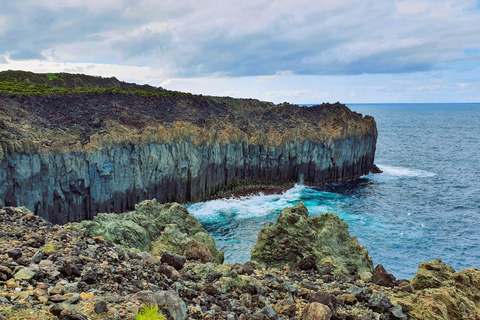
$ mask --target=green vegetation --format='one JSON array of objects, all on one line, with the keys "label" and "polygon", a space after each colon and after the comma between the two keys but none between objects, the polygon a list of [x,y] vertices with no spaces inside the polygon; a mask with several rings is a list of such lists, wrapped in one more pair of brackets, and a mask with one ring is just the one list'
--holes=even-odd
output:
[{"label": "green vegetation", "polygon": [[48,73],[45,75],[49,78],[47,79],[51,81],[54,80],[59,80],[63,81],[63,80],[58,74],[52,73]]},{"label": "green vegetation", "polygon": [[163,97],[186,96],[193,96],[192,94],[175,91],[151,92],[141,90],[129,91],[116,88],[79,88],[75,89],[63,88],[57,88],[43,84],[31,84],[23,82],[14,82],[0,81],[0,94],[27,95],[54,95],[77,94],[102,93],[108,92],[151,97]]},{"label": "green vegetation", "polygon": [[145,304],[140,310],[135,317],[135,320],[164,320],[166,319],[162,314],[158,312],[158,307],[157,305],[153,305]]},{"label": "green vegetation", "polygon": [[50,250],[56,250],[55,246],[51,244],[48,244],[44,246],[42,250],[44,252]]}]

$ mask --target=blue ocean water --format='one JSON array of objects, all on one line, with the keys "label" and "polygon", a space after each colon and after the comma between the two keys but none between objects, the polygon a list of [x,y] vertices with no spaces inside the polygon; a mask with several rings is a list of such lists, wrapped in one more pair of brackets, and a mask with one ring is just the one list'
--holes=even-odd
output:
[{"label": "blue ocean water", "polygon": [[370,174],[352,181],[314,188],[298,185],[280,195],[263,195],[234,199],[220,199],[188,206],[189,210],[215,238],[218,247],[225,251],[226,261],[231,263],[248,261],[259,231],[264,225],[275,221],[281,209],[303,201],[309,209],[311,216],[329,211],[337,214],[349,224],[350,234],[356,236],[361,244],[367,248],[375,264],[380,263],[398,278],[410,278],[415,274],[420,263],[438,258],[451,265],[457,270],[473,266],[480,268],[480,104],[349,104],[352,110],[375,117],[379,133],[375,163],[385,172],[381,174]]}]

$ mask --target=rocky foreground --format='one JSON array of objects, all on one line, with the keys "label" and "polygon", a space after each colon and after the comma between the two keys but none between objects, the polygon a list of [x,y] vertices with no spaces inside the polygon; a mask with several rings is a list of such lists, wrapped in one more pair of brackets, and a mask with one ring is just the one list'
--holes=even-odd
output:
[{"label": "rocky foreground", "polygon": [[[253,257],[261,262],[248,262],[244,264],[219,264],[222,253],[196,239],[209,239],[196,235],[203,232],[189,215],[174,204],[162,206],[148,201],[137,208],[133,216],[124,216],[121,224],[116,224],[113,217],[103,217],[105,237],[93,235],[99,229],[101,217],[86,228],[84,224],[64,226],[54,225],[31,213],[26,209],[9,207],[0,209],[0,319],[133,319],[144,303],[157,304],[167,319],[437,319],[480,319],[480,271],[472,268],[457,272],[439,260],[420,265],[417,275],[411,280],[397,280],[379,265],[373,270],[370,259],[349,259],[349,249],[353,257],[362,257],[366,250],[347,234],[345,223],[330,213],[319,218],[308,218],[308,212],[302,204],[283,210],[276,224],[263,229]],[[132,244],[142,238],[145,250],[159,250],[159,238],[166,238],[168,227],[182,244],[154,254],[134,249]],[[156,219],[155,226],[162,229],[157,239],[150,239],[148,231],[142,227],[142,213]],[[129,227],[138,232],[129,234],[123,229],[124,244],[112,244],[120,240],[119,233],[111,233],[127,220],[132,222]],[[281,246],[284,252],[295,252],[282,263],[272,257],[271,246]],[[297,229],[305,227],[305,223],[310,225],[306,237],[312,241],[310,246],[299,246],[306,238]],[[191,234],[185,224],[186,220],[196,233]],[[167,220],[183,214],[183,220]],[[261,256],[262,246],[266,254]],[[148,207],[157,214],[144,209]]]}]

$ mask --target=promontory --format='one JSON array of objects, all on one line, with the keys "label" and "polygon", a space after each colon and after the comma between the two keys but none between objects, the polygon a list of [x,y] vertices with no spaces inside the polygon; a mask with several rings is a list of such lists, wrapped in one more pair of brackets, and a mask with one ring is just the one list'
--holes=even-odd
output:
[{"label": "promontory", "polygon": [[162,88],[122,82],[116,79],[64,73],[37,74],[23,71],[3,71],[0,75],[0,206],[25,206],[34,213],[54,223],[60,223],[90,219],[98,213],[125,212],[141,201],[154,198],[159,202],[187,202],[205,199],[222,190],[259,183],[284,183],[298,181],[302,176],[306,184],[320,184],[351,179],[368,173],[373,167],[377,136],[376,124],[372,117],[359,114],[339,103],[305,107],[287,103],[277,104],[257,100],[205,96],[166,90]]}]

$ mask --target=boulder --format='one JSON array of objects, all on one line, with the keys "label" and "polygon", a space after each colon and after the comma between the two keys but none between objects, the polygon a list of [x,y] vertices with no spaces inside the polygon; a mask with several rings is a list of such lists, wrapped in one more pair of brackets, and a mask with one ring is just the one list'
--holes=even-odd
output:
[{"label": "boulder", "polygon": [[387,273],[387,272],[381,264],[378,264],[374,269],[372,273],[372,275],[371,282],[378,285],[382,286],[387,287],[395,283],[396,279],[394,275]]},{"label": "boulder", "polygon": [[207,260],[222,264],[225,255],[216,248],[215,241],[203,228],[196,218],[189,214],[186,208],[178,203],[160,204],[154,199],[144,201],[136,205],[134,211],[118,215],[105,213],[99,214],[91,221],[83,221],[79,223],[69,223],[64,228],[92,237],[102,237],[104,241],[120,245],[129,248],[134,248],[144,251],[148,251],[155,255],[161,256],[167,250],[179,254],[183,253],[191,241],[197,241],[210,250],[211,257]]},{"label": "boulder", "polygon": [[443,286],[444,284],[455,272],[454,268],[446,264],[439,259],[436,259],[432,261],[420,264],[416,275],[412,279],[410,283],[412,287],[416,290],[421,290],[427,288],[437,288]]},{"label": "boulder", "polygon": [[317,302],[313,302],[308,304],[303,311],[302,320],[327,320],[331,319],[332,315],[330,308],[325,305],[322,304]]},{"label": "boulder", "polygon": [[388,295],[393,304],[401,305],[405,311],[409,312],[412,317],[416,319],[435,320],[460,319],[480,319],[480,308],[478,304],[478,297],[480,297],[480,271],[476,268],[469,268],[457,272],[450,266],[438,259],[420,264],[417,273],[411,280],[411,285],[415,290],[412,292],[399,290]]},{"label": "boulder", "polygon": [[169,265],[173,267],[177,270],[181,270],[186,262],[186,258],[184,256],[167,251],[164,251],[161,257],[161,262]]},{"label": "boulder", "polygon": [[[268,225],[261,229],[258,235],[258,241],[251,253],[251,260],[273,267],[281,267],[289,263],[297,263],[312,260],[319,265],[330,268],[336,274],[358,274],[362,272],[371,272],[373,268],[372,259],[368,256],[368,252],[363,246],[359,245],[356,237],[350,237],[347,223],[342,220],[335,214],[331,213],[321,214],[312,218],[308,217],[308,208],[301,202],[293,207],[288,207],[282,210],[275,224]],[[313,268],[310,263],[308,268]]]}]

